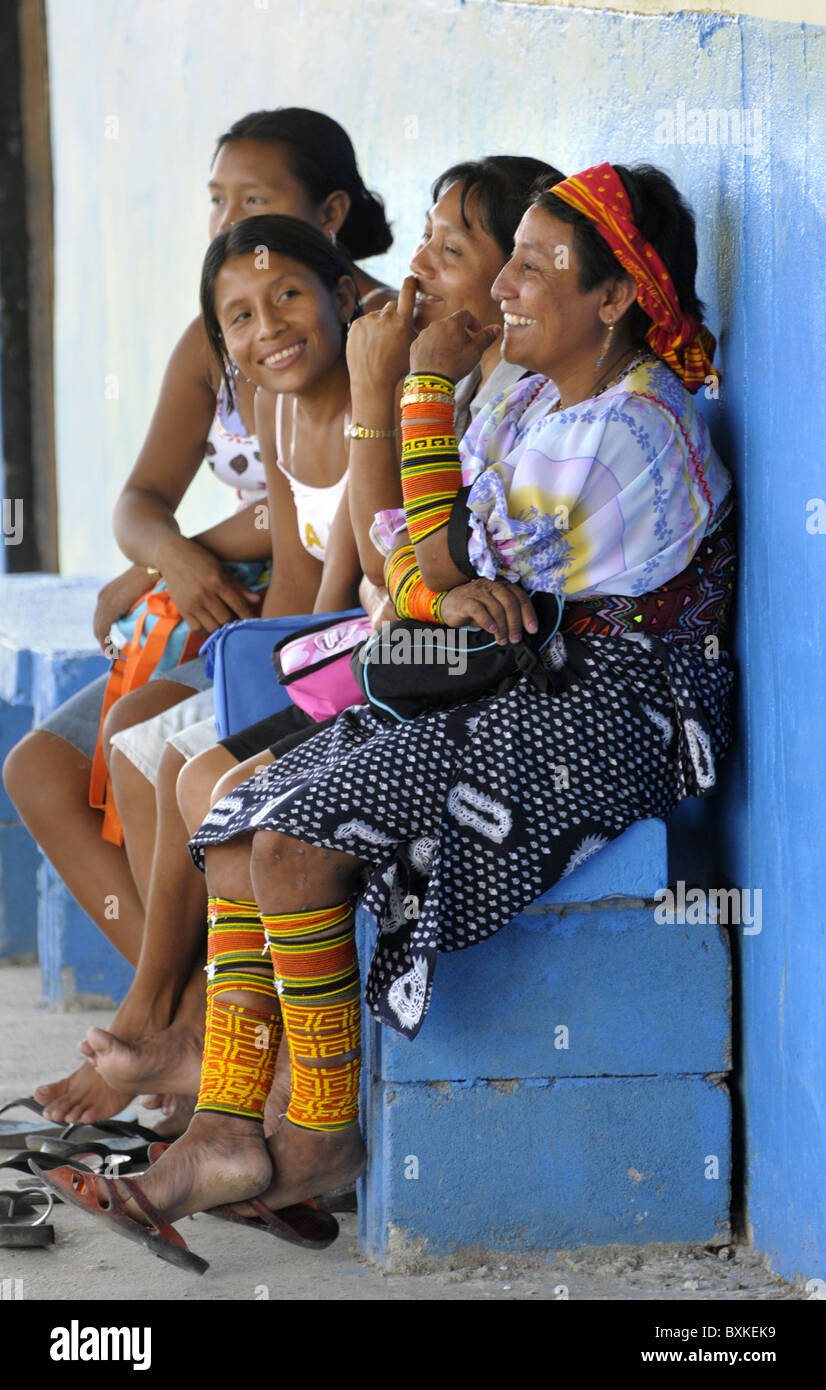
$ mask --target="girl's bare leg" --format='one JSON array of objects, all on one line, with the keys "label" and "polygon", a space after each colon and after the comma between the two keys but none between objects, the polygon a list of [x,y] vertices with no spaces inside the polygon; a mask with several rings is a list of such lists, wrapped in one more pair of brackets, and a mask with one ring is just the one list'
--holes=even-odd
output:
[{"label": "girl's bare leg", "polygon": [[146,1090],[167,1094],[198,1094],[205,1004],[204,947],[207,896],[204,875],[193,865],[188,849],[189,833],[178,806],[176,786],[185,764],[184,756],[168,743],[161,758],[156,789],[158,824],[141,954],[133,983],[109,1030],[92,1027],[80,1047],[110,1086],[134,1095]]},{"label": "girl's bare leg", "polygon": [[[32,731],[10,752],[3,768],[4,784],[22,819],[80,906],[131,965],[138,962],[144,919],[144,884],[136,883],[124,848],[110,844],[101,838],[101,814],[87,803],[92,763],[69,743],[48,731]],[[88,1121],[117,1113],[126,1104],[129,1097],[108,1085],[86,1061],[76,1071],[58,1081],[37,1087],[33,1095],[43,1104],[46,1117],[55,1122]],[[156,681],[115,705],[110,713],[112,722],[119,704],[135,699],[133,722],[156,714],[194,693],[192,689],[175,682]],[[117,903],[117,917],[110,912],[113,896]]]},{"label": "girl's bare leg", "polygon": [[[81,1047],[110,1086],[134,1095],[147,1090],[160,1094],[194,1095],[198,1093],[205,1010],[204,950],[207,891],[204,875],[194,867],[186,844],[212,804],[273,759],[269,752],[263,752],[249,763],[238,764],[220,744],[186,763],[174,747],[167,744],[159,771],[157,793],[159,828],[141,957],[133,984],[110,1029],[90,1028]],[[251,901],[248,855],[239,857],[243,866],[239,880],[234,871],[223,886],[211,889],[216,895]],[[288,1096],[289,1059],[286,1053],[287,1081],[274,1091],[272,1108],[285,1109]],[[230,878],[243,889],[239,894],[231,891]],[[188,813],[189,828],[181,813],[181,807]]]}]

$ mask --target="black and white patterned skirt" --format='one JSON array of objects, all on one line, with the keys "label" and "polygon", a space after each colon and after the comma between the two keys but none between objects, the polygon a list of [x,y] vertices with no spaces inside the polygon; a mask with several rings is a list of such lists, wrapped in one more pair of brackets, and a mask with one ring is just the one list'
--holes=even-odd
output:
[{"label": "black and white patterned skirt", "polygon": [[732,669],[726,652],[707,659],[703,643],[677,645],[655,636],[632,634],[613,637],[555,637],[544,662],[559,689],[544,694],[524,678],[510,692],[423,715],[408,723],[388,723],[366,706],[353,707],[216,804],[190,843],[194,861],[202,868],[205,848],[262,829],[280,831],[307,843],[356,855],[371,865],[361,901],[378,923],[377,942],[366,986],[367,1003],[377,1018],[412,1039],[427,1011],[437,952],[461,949],[485,939],[636,820],[667,815],[683,797],[711,792],[716,782],[716,768],[729,743]]}]

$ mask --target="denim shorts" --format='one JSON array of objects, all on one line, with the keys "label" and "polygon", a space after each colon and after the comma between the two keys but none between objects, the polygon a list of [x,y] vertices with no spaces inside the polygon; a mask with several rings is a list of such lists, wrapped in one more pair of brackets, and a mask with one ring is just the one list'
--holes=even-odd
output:
[{"label": "denim shorts", "polygon": [[[37,725],[37,730],[45,730],[61,738],[75,748],[91,762],[97,742],[104,695],[108,678],[107,672],[71,697]],[[199,656],[157,677],[187,685],[200,692],[211,688],[212,682],[205,674],[205,657]]]}]

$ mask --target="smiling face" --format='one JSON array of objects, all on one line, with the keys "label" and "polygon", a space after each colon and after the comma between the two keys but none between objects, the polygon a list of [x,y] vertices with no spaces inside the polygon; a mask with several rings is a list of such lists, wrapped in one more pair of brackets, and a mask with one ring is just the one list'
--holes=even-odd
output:
[{"label": "smiling face", "polygon": [[227,351],[244,376],[271,393],[300,393],[316,385],[344,356],[342,325],[350,320],[355,300],[355,288],[349,278],[343,276],[334,290],[328,289],[314,272],[300,262],[269,251],[267,268],[260,268],[261,253],[231,257],[220,270],[215,280],[215,308]]},{"label": "smiling face", "polygon": [[[498,299],[505,323],[503,354],[505,359],[560,382],[592,365],[599,356],[609,323],[617,322],[626,308],[629,290],[616,289],[614,281],[604,281],[585,293],[579,289],[580,264],[574,245],[574,227],[533,206],[526,212],[516,233],[514,253],[493,284],[492,294]],[[622,339],[617,331],[613,348],[620,346]],[[633,285],[629,295],[634,299]]]},{"label": "smiling face", "polygon": [[284,148],[275,142],[245,139],[229,142],[221,147],[213,164],[208,185],[210,198],[209,235],[211,239],[226,227],[254,215],[267,213],[289,215],[310,223],[327,233],[338,228],[329,226],[324,205],[316,205],[310,198],[304,186],[291,171]]},{"label": "smiling face", "polygon": [[440,198],[427,214],[423,236],[410,262],[411,273],[416,277],[417,291],[414,325],[419,330],[459,310],[468,309],[483,324],[502,321],[500,315],[492,306],[490,288],[505,259],[500,246],[478,221],[472,190],[465,203],[465,213],[470,226],[464,224],[461,208],[461,186],[455,183]]},{"label": "smiling face", "polygon": [[514,254],[495,281],[492,292],[499,300],[505,323],[503,354],[507,360],[548,376],[554,376],[560,359],[583,346],[597,346],[604,331],[597,310],[598,297],[592,292],[583,295],[579,289],[579,267],[573,243],[575,229],[538,208],[531,208],[525,214],[515,235]]}]

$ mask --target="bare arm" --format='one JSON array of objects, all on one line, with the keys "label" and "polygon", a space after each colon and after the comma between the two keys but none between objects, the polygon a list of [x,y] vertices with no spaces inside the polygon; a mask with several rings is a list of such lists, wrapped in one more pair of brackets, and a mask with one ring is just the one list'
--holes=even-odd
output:
[{"label": "bare arm", "polygon": [[215,410],[215,391],[210,381],[209,347],[200,317],[191,323],[174,349],[165,372],[160,394],[144,445],[118,499],[113,518],[115,538],[128,559],[159,567],[168,540],[181,537],[174,513],[203,460],[205,444]]},{"label": "bare arm", "polygon": [[358,599],[358,586],[361,575],[360,557],[351,522],[348,488],[345,488],[331,527],[326,547],[322,578],[314,608],[315,612],[333,612],[356,606]]},{"label": "bare arm", "polygon": [[[173,599],[190,629],[211,631],[231,619],[251,617],[255,610],[250,598],[208,547],[182,536],[174,513],[203,459],[204,449],[215,409],[214,365],[209,362],[209,348],[200,318],[189,326],[171,355],[146,441],[114,509],[113,524],[115,536],[124,553],[140,565],[151,566],[162,574]],[[234,540],[244,531],[251,549],[246,556],[233,550],[232,558],[257,558],[261,553],[259,537],[252,537],[248,521],[229,518],[225,524]],[[217,528],[212,528],[212,544],[218,549]],[[124,583],[138,584],[136,576]]]},{"label": "bare arm", "polygon": [[[409,275],[403,283],[397,304],[390,302],[379,312],[370,314],[352,324],[348,335],[347,356],[351,384],[352,422],[374,429],[389,430],[398,428],[401,382],[408,369],[410,346],[414,338],[413,313],[415,298],[415,279]],[[376,511],[401,507],[400,454],[401,436],[398,432],[394,438],[351,439],[349,485],[351,518],[364,574],[375,584],[383,585],[383,560],[368,537]]]},{"label": "bare arm", "polygon": [[255,399],[255,420],[260,450],[267,477],[267,493],[273,561],[273,575],[262,605],[262,617],[276,617],[313,611],[322,575],[322,563],[303,548],[299,536],[294,498],[288,481],[276,463],[276,445],[274,435],[274,396],[259,389]]},{"label": "bare arm", "polygon": [[259,500],[250,503],[221,522],[191,538],[195,542],[222,560],[235,561],[265,559],[270,556],[272,547],[269,526],[269,510],[264,492]]}]

